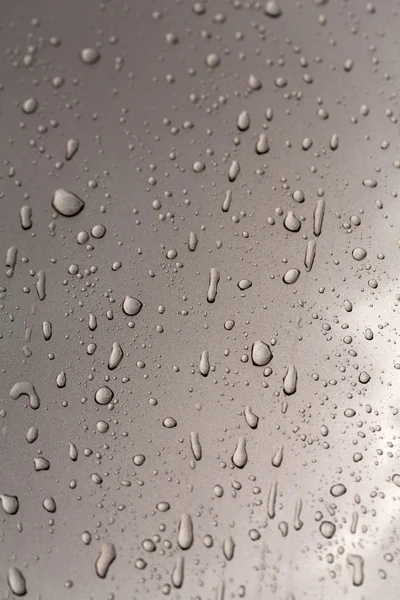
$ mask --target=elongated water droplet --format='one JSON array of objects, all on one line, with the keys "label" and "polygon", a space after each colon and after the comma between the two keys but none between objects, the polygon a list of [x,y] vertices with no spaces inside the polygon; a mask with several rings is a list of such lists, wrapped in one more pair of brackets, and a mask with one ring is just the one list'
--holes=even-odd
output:
[{"label": "elongated water droplet", "polygon": [[46,297],[46,278],[45,271],[43,270],[39,270],[38,273],[38,279],[36,283],[36,288],[38,297],[40,301],[43,301]]},{"label": "elongated water droplet", "polygon": [[196,432],[191,432],[190,436],[190,440],[192,452],[194,457],[197,461],[201,460],[202,456],[202,449],[199,438],[199,434]]},{"label": "elongated water droplet", "polygon": [[51,339],[52,335],[52,326],[50,322],[48,321],[43,321],[42,327],[43,335],[45,340],[48,341]]},{"label": "elongated water droplet", "polygon": [[339,145],[339,138],[337,134],[332,134],[329,144],[330,145],[330,149],[333,151],[337,150],[337,149]]},{"label": "elongated water droplet", "polygon": [[196,250],[198,242],[198,239],[196,233],[190,231],[188,243],[188,247],[191,252],[193,252]]},{"label": "elongated water droplet", "polygon": [[69,443],[69,456],[72,461],[76,461],[78,457],[78,451],[76,445],[72,443]]},{"label": "elongated water droplet", "polygon": [[220,274],[218,270],[214,268],[210,269],[209,281],[209,285],[207,295],[207,301],[212,304],[215,300],[217,293],[218,283],[220,279]]},{"label": "elongated water droplet", "polygon": [[377,181],[373,179],[372,179],[367,178],[363,180],[363,184],[365,187],[372,188],[376,188],[377,186]]},{"label": "elongated water droplet", "polygon": [[79,148],[79,141],[76,139],[72,138],[67,140],[66,144],[65,153],[65,160],[70,161],[77,152]]},{"label": "elongated water droplet", "polygon": [[232,461],[235,466],[241,469],[247,464],[248,458],[246,448],[246,439],[243,437],[239,438],[234,452],[232,457]]},{"label": "elongated water droplet", "polygon": [[227,212],[229,210],[232,198],[232,192],[231,190],[227,190],[222,204],[222,210],[223,212]]},{"label": "elongated water droplet", "polygon": [[275,516],[276,512],[276,508],[277,492],[278,486],[277,481],[271,483],[268,495],[267,512],[269,518],[273,519]]},{"label": "elongated water droplet", "polygon": [[29,230],[32,226],[32,210],[30,206],[25,205],[21,207],[20,212],[20,217],[21,225],[24,230]]},{"label": "elongated water droplet", "polygon": [[173,586],[178,589],[182,587],[184,580],[184,557],[182,556],[178,556],[175,563],[172,574],[171,579]]},{"label": "elongated water droplet", "polygon": [[273,466],[277,468],[281,466],[283,459],[283,446],[280,446],[277,450],[273,457],[271,461]]},{"label": "elongated water droplet", "polygon": [[112,346],[112,348],[108,364],[108,369],[113,370],[118,367],[123,357],[123,351],[119,343],[118,342],[114,342]]},{"label": "elongated water droplet", "polygon": [[58,388],[64,388],[66,384],[66,375],[64,371],[61,371],[59,375],[57,376],[56,380],[56,384]]},{"label": "elongated water droplet", "polygon": [[182,513],[179,524],[178,533],[178,543],[179,547],[183,550],[188,550],[192,545],[194,540],[193,531],[193,525],[192,520],[190,514],[186,513]]},{"label": "elongated water droplet", "polygon": [[38,427],[32,426],[28,429],[26,436],[26,439],[28,443],[32,443],[35,442],[38,437],[39,433]]},{"label": "elongated water droplet", "polygon": [[324,216],[325,210],[325,202],[323,198],[321,198],[317,201],[314,213],[314,221],[313,225],[314,235],[318,237],[321,234]]},{"label": "elongated water droplet", "polygon": [[210,369],[209,354],[207,351],[203,351],[201,355],[199,367],[200,372],[204,377],[208,376]]},{"label": "elongated water droplet", "polygon": [[301,520],[302,504],[302,500],[300,499],[296,501],[296,502],[294,514],[293,526],[296,531],[299,531],[303,526],[303,521]]},{"label": "elongated water droplet", "polygon": [[105,578],[110,567],[112,563],[116,557],[116,550],[114,544],[108,542],[104,542],[101,547],[100,553],[96,561],[95,565],[95,569],[98,576],[103,579]]},{"label": "elongated water droplet", "polygon": [[224,581],[220,581],[220,583],[219,583],[216,591],[215,600],[225,600],[225,583]]},{"label": "elongated water droplet", "polygon": [[261,133],[256,143],[255,148],[257,154],[262,155],[268,152],[269,150],[269,143],[268,138],[266,133]]},{"label": "elongated water droplet", "polygon": [[297,389],[297,368],[292,364],[288,364],[287,371],[283,380],[283,390],[286,395],[291,395],[295,393]]},{"label": "elongated water droplet", "polygon": [[361,586],[364,581],[364,559],[360,555],[352,554],[347,555],[347,562],[352,568],[353,573],[352,574],[352,582],[354,586]]},{"label": "elongated water droplet", "polygon": [[7,251],[5,264],[6,266],[6,273],[7,277],[12,277],[13,275],[17,259],[17,256],[18,250],[16,246],[11,246]]},{"label": "elongated water droplet", "polygon": [[239,115],[238,119],[237,120],[237,126],[240,131],[246,131],[250,126],[250,117],[247,111],[242,111]]},{"label": "elongated water droplet", "polygon": [[12,593],[17,596],[24,596],[27,592],[26,581],[24,576],[22,572],[16,567],[13,566],[9,568],[8,573],[7,579],[9,587]]},{"label": "elongated water droplet", "polygon": [[307,243],[304,261],[304,263],[307,273],[311,271],[314,263],[316,252],[316,242],[315,240],[311,240]]},{"label": "elongated water droplet", "polygon": [[225,559],[229,561],[234,557],[235,548],[235,544],[233,539],[232,536],[229,536],[223,540],[222,549]]},{"label": "elongated water droplet", "polygon": [[246,406],[245,409],[244,413],[245,419],[250,428],[255,429],[256,429],[258,424],[259,418],[256,414],[252,412],[252,410],[250,406]]},{"label": "elongated water droplet", "polygon": [[10,391],[10,397],[15,400],[19,399],[23,395],[27,395],[29,398],[29,402],[32,409],[37,410],[40,406],[40,399],[33,384],[30,382],[19,382],[14,385]]},{"label": "elongated water droplet", "polygon": [[234,182],[236,179],[240,171],[240,167],[239,163],[235,160],[233,160],[229,169],[228,173],[228,177],[230,182]]}]

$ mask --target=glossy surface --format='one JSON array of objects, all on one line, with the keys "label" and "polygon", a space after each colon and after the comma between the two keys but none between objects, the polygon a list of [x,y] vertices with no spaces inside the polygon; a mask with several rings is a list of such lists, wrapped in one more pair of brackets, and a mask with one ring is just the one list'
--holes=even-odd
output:
[{"label": "glossy surface", "polygon": [[400,581],[398,523],[400,490],[399,441],[399,197],[398,98],[399,74],[398,2],[283,0],[278,2],[134,0],[49,2],[2,0],[0,123],[2,134],[0,246],[3,265],[0,294],[0,459],[0,598],[121,600],[170,597],[179,600],[227,600],[233,598],[295,600],[397,598]]}]

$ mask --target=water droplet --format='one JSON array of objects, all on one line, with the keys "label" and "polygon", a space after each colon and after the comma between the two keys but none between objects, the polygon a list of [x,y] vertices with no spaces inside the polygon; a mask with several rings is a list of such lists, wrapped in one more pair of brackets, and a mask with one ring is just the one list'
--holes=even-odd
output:
[{"label": "water droplet", "polygon": [[122,304],[123,311],[126,315],[131,316],[136,316],[141,310],[143,305],[142,304],[139,300],[128,295],[124,298],[123,305]]},{"label": "water droplet", "polygon": [[332,486],[330,490],[331,495],[335,497],[339,497],[346,493],[347,489],[346,489],[345,485],[341,484],[336,484]]},{"label": "water droplet", "polygon": [[201,460],[202,456],[202,449],[199,438],[199,434],[196,432],[191,432],[190,437],[190,442],[193,455],[196,461],[197,461]]},{"label": "water droplet", "polygon": [[293,232],[297,232],[299,231],[301,227],[301,223],[297,217],[295,216],[293,211],[288,211],[283,223],[285,228],[289,231]]},{"label": "water droplet", "polygon": [[246,406],[244,411],[245,419],[250,428],[255,429],[256,429],[258,424],[259,418],[256,414],[253,413],[250,406]]},{"label": "water droplet", "polygon": [[335,533],[336,529],[336,527],[332,522],[328,521],[322,521],[320,525],[320,531],[323,536],[328,539],[332,538]]},{"label": "water droplet", "polygon": [[71,217],[75,216],[80,213],[83,209],[85,205],[84,201],[75,194],[63,188],[60,188],[55,191],[53,196],[52,203],[53,208],[60,214],[66,217]]},{"label": "water droplet", "polygon": [[186,513],[182,513],[179,524],[178,531],[178,543],[179,547],[183,550],[188,550],[192,545],[194,540],[193,531],[193,525],[192,520],[190,514]]},{"label": "water droplet", "polygon": [[269,364],[273,357],[272,353],[270,349],[269,345],[261,340],[258,340],[253,343],[251,355],[252,359],[253,365],[258,366],[265,366]]},{"label": "water droplet", "polygon": [[43,499],[43,506],[48,512],[53,513],[56,511],[56,503],[54,499],[55,498],[50,497]]},{"label": "water droplet", "polygon": [[100,58],[100,54],[98,50],[94,48],[85,48],[80,51],[80,55],[79,55],[82,62],[88,65],[92,65],[96,63],[97,63]]},{"label": "water droplet", "polygon": [[205,60],[207,67],[213,69],[219,66],[221,61],[219,55],[215,53],[210,53],[206,58]]},{"label": "water droplet", "polygon": [[300,271],[295,268],[291,268],[293,269],[289,269],[284,275],[283,278],[283,282],[287,284],[294,284],[298,280],[300,275]]},{"label": "water droplet", "polygon": [[17,596],[23,596],[27,593],[26,582],[25,578],[21,571],[16,567],[13,566],[9,568],[8,573],[7,579],[9,587],[12,593]]},{"label": "water droplet", "polygon": [[295,393],[297,389],[297,369],[293,364],[289,364],[283,381],[283,390],[286,395],[291,395]]},{"label": "water droplet", "polygon": [[268,152],[269,150],[269,143],[268,138],[266,133],[261,133],[256,143],[255,148],[257,154],[262,155]]},{"label": "water droplet", "polygon": [[224,539],[222,547],[223,554],[226,560],[229,561],[234,557],[235,548],[235,544],[233,539],[231,535]]},{"label": "water droplet", "polygon": [[277,450],[271,461],[273,466],[277,468],[278,468],[281,466],[283,459],[283,446],[280,446]]},{"label": "water droplet", "polygon": [[361,556],[353,554],[349,554],[347,557],[347,563],[352,567],[353,573],[352,578],[352,582],[354,586],[359,586],[363,584],[364,580],[364,560]]},{"label": "water droplet", "polygon": [[27,395],[29,398],[29,403],[32,409],[37,410],[40,406],[40,399],[33,384],[30,382],[19,382],[14,385],[10,391],[10,397],[15,400],[19,399],[23,395]]},{"label": "water droplet", "polygon": [[237,126],[240,131],[246,131],[250,126],[250,117],[247,111],[242,111],[239,115],[237,121]]},{"label": "water droplet", "polygon": [[228,177],[230,182],[234,182],[236,179],[240,171],[240,167],[239,163],[235,160],[233,160],[229,169],[228,173]]},{"label": "water droplet", "polygon": [[282,13],[281,9],[276,1],[277,0],[268,0],[265,5],[264,9],[264,13],[268,16],[274,18],[280,17]]},{"label": "water droplet", "polygon": [[367,254],[367,253],[365,249],[360,247],[357,247],[353,249],[352,254],[353,258],[358,261],[360,261],[366,258]]},{"label": "water droplet", "polygon": [[184,557],[180,556],[179,555],[176,559],[175,565],[172,572],[171,579],[173,586],[177,589],[181,588],[183,584],[184,580]]},{"label": "water droplet", "polygon": [[96,391],[95,395],[95,399],[96,403],[101,405],[105,405],[109,404],[112,400],[114,396],[114,394],[112,390],[107,386],[102,386]]},{"label": "water droplet", "polygon": [[314,235],[318,237],[321,234],[324,217],[325,211],[325,200],[321,198],[317,201],[314,213],[314,220],[313,225]]},{"label": "water droplet", "polygon": [[101,550],[95,564],[95,569],[98,576],[103,579],[105,578],[112,563],[116,557],[116,550],[114,544],[104,542],[101,547]]},{"label": "water droplet", "polygon": [[70,161],[77,152],[79,148],[79,141],[76,139],[72,138],[67,140],[66,144],[65,153],[65,160]]},{"label": "water droplet", "polygon": [[30,206],[25,205],[21,207],[20,212],[20,217],[21,225],[24,230],[29,230],[32,226],[32,210]]},{"label": "water droplet", "polygon": [[13,515],[17,513],[19,509],[19,504],[18,497],[16,496],[4,494],[0,494],[0,499],[2,506],[3,510],[8,514]]},{"label": "water droplet", "polygon": [[243,437],[239,438],[234,452],[232,457],[232,461],[235,466],[241,469],[247,464],[248,458],[246,448],[246,439]]},{"label": "water droplet", "polygon": [[304,263],[307,273],[311,271],[313,266],[316,254],[316,242],[315,240],[311,240],[307,243],[304,261]]},{"label": "water droplet", "polygon": [[220,279],[220,274],[218,270],[214,268],[210,269],[209,281],[209,285],[207,295],[207,301],[212,304],[215,300],[217,293],[218,284]]},{"label": "water droplet", "polygon": [[108,369],[113,370],[118,367],[123,357],[123,351],[119,343],[115,341],[112,345],[112,348],[108,364]]}]

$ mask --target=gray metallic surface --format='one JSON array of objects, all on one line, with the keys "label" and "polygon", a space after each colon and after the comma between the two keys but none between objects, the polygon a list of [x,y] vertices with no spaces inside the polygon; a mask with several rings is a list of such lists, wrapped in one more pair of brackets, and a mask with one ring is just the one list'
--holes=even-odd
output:
[{"label": "gray metallic surface", "polygon": [[[0,598],[25,594],[30,599],[115,600],[157,598],[221,600],[233,598],[295,600],[399,598],[398,512],[400,489],[398,397],[400,370],[398,345],[399,249],[398,2],[279,0],[279,7],[272,2],[135,0],[49,2],[1,0],[1,121],[0,240],[2,261],[0,329],[1,374],[0,385]],[[211,268],[220,272],[215,299],[209,288]],[[94,396],[105,385],[114,393],[111,402],[104,391]],[[233,160],[241,167],[234,181]]]}]

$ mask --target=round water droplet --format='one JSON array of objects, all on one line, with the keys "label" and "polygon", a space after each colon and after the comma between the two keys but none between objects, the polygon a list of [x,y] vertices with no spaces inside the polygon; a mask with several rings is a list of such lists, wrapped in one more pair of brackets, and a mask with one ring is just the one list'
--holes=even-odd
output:
[{"label": "round water droplet", "polygon": [[352,255],[355,260],[360,261],[364,259],[367,255],[367,253],[365,249],[360,247],[353,248]]},{"label": "round water droplet", "polygon": [[105,226],[100,224],[101,225],[95,225],[91,230],[91,234],[93,238],[99,239],[103,238],[106,233],[106,229]]},{"label": "round water droplet", "polygon": [[320,531],[323,536],[328,539],[332,538],[336,530],[336,527],[332,522],[328,521],[322,521],[320,525]]},{"label": "round water droplet", "polygon": [[35,113],[39,105],[39,104],[36,98],[29,98],[23,102],[22,109],[24,113],[29,115]]},{"label": "round water droplet", "polygon": [[219,66],[221,61],[219,55],[215,53],[212,53],[206,56],[205,62],[208,67],[213,69]]},{"label": "round water droplet", "polygon": [[107,386],[102,386],[96,391],[95,398],[96,403],[100,404],[101,405],[106,405],[110,403],[114,396],[114,394],[112,390]]},{"label": "round water droplet", "polygon": [[276,0],[268,0],[265,5],[264,9],[264,13],[268,16],[274,18],[275,18],[279,17],[282,13],[282,12]]},{"label": "round water droplet", "polygon": [[80,58],[82,62],[88,65],[92,65],[96,63],[97,63],[100,58],[100,54],[98,50],[94,48],[85,48],[80,51]]}]

